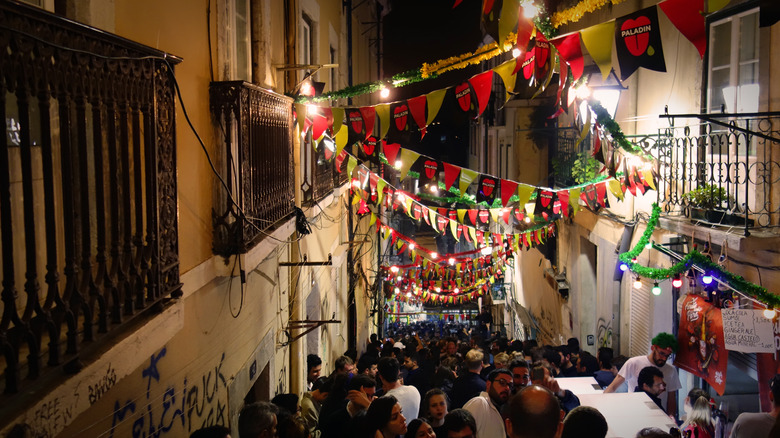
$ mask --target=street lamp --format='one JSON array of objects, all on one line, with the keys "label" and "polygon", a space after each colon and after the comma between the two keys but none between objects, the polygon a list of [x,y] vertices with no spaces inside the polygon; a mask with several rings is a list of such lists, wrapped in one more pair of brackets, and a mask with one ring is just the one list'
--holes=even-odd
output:
[{"label": "street lamp", "polygon": [[613,68],[606,79],[602,79],[602,76],[591,71],[587,75],[585,83],[576,89],[577,97],[582,99],[580,117],[584,119],[584,114],[588,107],[586,102],[590,98],[599,102],[601,106],[605,108],[609,114],[611,118],[615,117],[621,92],[627,89],[622,83],[616,75]]}]

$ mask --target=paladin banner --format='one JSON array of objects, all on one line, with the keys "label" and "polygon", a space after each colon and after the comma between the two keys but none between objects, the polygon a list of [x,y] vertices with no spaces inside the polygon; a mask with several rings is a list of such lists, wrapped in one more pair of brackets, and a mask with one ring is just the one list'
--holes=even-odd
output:
[{"label": "paladin banner", "polygon": [[653,6],[616,19],[615,32],[616,51],[618,58],[621,74],[621,79],[625,80],[640,67],[661,72],[666,72],[665,63],[661,41],[661,37],[656,6]]}]

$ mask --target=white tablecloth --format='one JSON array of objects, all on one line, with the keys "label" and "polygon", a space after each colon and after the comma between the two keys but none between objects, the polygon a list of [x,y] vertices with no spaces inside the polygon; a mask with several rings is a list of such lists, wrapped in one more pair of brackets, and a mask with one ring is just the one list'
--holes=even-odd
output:
[{"label": "white tablecloth", "polygon": [[556,378],[560,388],[569,390],[578,396],[582,394],[601,394],[603,391],[594,377],[569,377],[567,378]]},{"label": "white tablecloth", "polygon": [[657,427],[667,432],[672,428],[676,426],[673,420],[667,415],[643,392],[628,393],[584,394],[578,396],[582,405],[591,406],[599,410],[606,418],[609,428],[607,437],[634,438],[638,431],[646,427]]}]

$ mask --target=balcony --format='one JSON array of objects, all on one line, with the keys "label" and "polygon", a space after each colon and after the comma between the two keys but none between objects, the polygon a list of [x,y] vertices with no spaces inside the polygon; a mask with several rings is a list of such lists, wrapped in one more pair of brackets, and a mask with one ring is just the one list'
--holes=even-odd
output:
[{"label": "balcony", "polygon": [[219,146],[216,166],[223,179],[215,190],[215,206],[213,214],[214,238],[213,252],[218,255],[227,256],[246,252],[254,246],[281,221],[289,217],[294,211],[294,183],[292,129],[292,99],[274,93],[249,83],[238,81],[212,83],[210,89],[211,113],[224,139]]},{"label": "balcony", "polygon": [[4,129],[4,151],[0,155],[0,230],[2,249],[2,297],[0,327],[1,364],[4,383],[0,415],[21,407],[15,396],[47,390],[44,386],[80,370],[86,357],[110,347],[142,317],[160,308],[168,298],[181,296],[179,280],[174,86],[172,74],[179,58],[22,4],[0,1],[0,66],[0,108]]},{"label": "balcony", "polygon": [[[699,225],[737,230],[748,237],[752,230],[774,234],[780,221],[780,200],[777,196],[780,180],[780,113],[754,113],[739,115],[735,114],[691,115],[669,116],[669,127],[658,134],[634,140],[659,161],[660,182],[657,194],[659,203],[668,211],[680,211]],[[684,116],[698,117],[703,122],[694,126],[675,126],[675,120]],[[706,200],[704,207],[706,215],[700,219],[696,217],[698,207],[691,193],[698,190],[698,197]]]}]

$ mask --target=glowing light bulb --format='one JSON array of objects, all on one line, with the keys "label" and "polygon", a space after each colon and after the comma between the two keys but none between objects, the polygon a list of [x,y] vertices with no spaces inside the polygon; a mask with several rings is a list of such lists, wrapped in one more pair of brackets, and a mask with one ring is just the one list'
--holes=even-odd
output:
[{"label": "glowing light bulb", "polygon": [[530,223],[531,222],[531,218],[530,216],[526,216],[524,220],[526,223]]},{"label": "glowing light bulb", "polygon": [[435,287],[434,289],[437,293],[441,292],[441,288],[439,287]]},{"label": "glowing light bulb", "polygon": [[713,278],[710,274],[706,273],[701,277],[701,279],[703,284],[708,285],[712,283],[713,279]]},{"label": "glowing light bulb", "polygon": [[455,259],[451,257],[448,259],[448,263],[451,265],[454,265],[455,263]]},{"label": "glowing light bulb", "polygon": [[522,53],[520,49],[516,47],[512,50],[512,57],[515,58],[519,57],[521,54]]},{"label": "glowing light bulb", "polygon": [[410,245],[409,243],[409,248],[410,250],[414,250],[416,247],[417,246],[413,243],[411,243]]},{"label": "glowing light bulb", "polygon": [[652,249],[653,247],[653,243],[649,241],[648,242],[645,246],[645,249]]},{"label": "glowing light bulb", "polygon": [[635,289],[639,289],[642,287],[642,283],[640,278],[637,276],[634,281],[633,285]]},{"label": "glowing light bulb", "polygon": [[396,266],[392,266],[390,269],[391,272],[393,273],[397,273],[399,270],[400,269]]},{"label": "glowing light bulb", "polygon": [[768,319],[772,319],[775,317],[776,313],[774,309],[770,307],[768,307],[768,308],[764,310],[763,315]]},{"label": "glowing light bulb", "polygon": [[455,287],[457,288],[454,288],[453,292],[455,293],[459,293],[460,289],[459,291],[459,288]]},{"label": "glowing light bulb", "polygon": [[539,15],[539,10],[537,6],[530,2],[528,2],[523,4],[523,13],[526,18],[531,19],[535,18]]},{"label": "glowing light bulb", "polygon": [[678,274],[673,280],[672,283],[673,287],[678,288],[680,288],[682,285],[682,280]]},{"label": "glowing light bulb", "polygon": [[383,86],[380,91],[380,97],[384,99],[388,98],[390,93],[390,90],[387,88]]},{"label": "glowing light bulb", "polygon": [[401,168],[403,164],[401,160],[396,160],[394,167],[397,168]]},{"label": "glowing light bulb", "polygon": [[403,277],[399,275],[399,276],[396,277],[396,280],[400,282],[403,281]]},{"label": "glowing light bulb", "polygon": [[654,287],[653,285],[652,291],[653,295],[658,296],[661,294],[661,289],[658,283],[659,282],[654,282]]},{"label": "glowing light bulb", "polygon": [[397,294],[401,293],[400,292],[400,289],[397,287],[394,288],[394,293]]},{"label": "glowing light bulb", "polygon": [[429,189],[430,192],[435,194],[438,193],[438,186],[436,185],[431,185]]},{"label": "glowing light bulb", "polygon": [[619,269],[623,272],[627,271],[628,269],[628,265],[626,263],[622,263],[619,265]]},{"label": "glowing light bulb", "polygon": [[439,255],[438,254],[437,252],[432,252],[431,254],[431,258],[436,259],[437,259]]},{"label": "glowing light bulb", "polygon": [[486,256],[492,254],[492,248],[488,246],[486,246],[481,249],[481,254]]},{"label": "glowing light bulb", "polygon": [[411,292],[407,292],[406,296],[409,298],[413,297],[412,296]]}]

